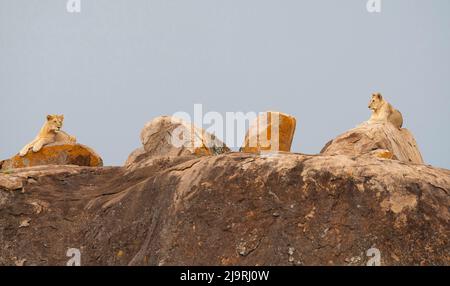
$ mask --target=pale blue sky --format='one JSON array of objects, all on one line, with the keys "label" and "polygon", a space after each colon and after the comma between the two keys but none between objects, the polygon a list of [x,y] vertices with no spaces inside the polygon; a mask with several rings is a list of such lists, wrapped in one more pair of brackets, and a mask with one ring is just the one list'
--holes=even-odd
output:
[{"label": "pale blue sky", "polygon": [[192,113],[195,102],[203,104],[204,112],[251,111],[277,110],[295,115],[298,124],[292,151],[317,154],[328,140],[370,117],[367,103],[372,92],[379,91],[404,114],[406,127],[414,133],[426,163],[450,169],[449,106],[450,102],[450,0],[382,0],[382,14],[369,14],[366,10],[366,0],[221,0],[82,0],[81,14],[67,14],[64,0],[0,0],[0,113],[4,119],[0,121],[0,159],[10,157],[35,136],[48,113],[65,113],[65,130],[78,137],[79,142],[94,147],[108,165],[121,165],[132,150],[140,145],[139,133],[146,122],[157,116],[182,111]]}]

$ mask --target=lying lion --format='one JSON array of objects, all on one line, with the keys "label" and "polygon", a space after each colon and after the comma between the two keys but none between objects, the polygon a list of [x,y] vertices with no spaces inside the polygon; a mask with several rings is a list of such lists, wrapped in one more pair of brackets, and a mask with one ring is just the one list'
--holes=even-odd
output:
[{"label": "lying lion", "polygon": [[19,153],[20,156],[25,156],[31,148],[34,152],[38,152],[45,145],[59,142],[63,143],[76,144],[76,138],[68,134],[61,130],[63,123],[64,115],[47,115],[47,120],[45,124],[44,124],[36,138],[24,147]]}]

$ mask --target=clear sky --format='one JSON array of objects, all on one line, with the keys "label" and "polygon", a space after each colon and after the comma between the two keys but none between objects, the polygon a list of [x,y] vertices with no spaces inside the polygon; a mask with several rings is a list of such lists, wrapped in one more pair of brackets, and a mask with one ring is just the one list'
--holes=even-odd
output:
[{"label": "clear sky", "polygon": [[450,0],[382,0],[382,13],[367,13],[365,0],[132,0],[81,0],[81,13],[67,13],[65,0],[0,0],[0,115],[0,160],[10,157],[35,136],[49,113],[65,113],[65,130],[78,137],[79,142],[93,147],[103,158],[106,165],[121,165],[133,149],[140,146],[139,133],[146,122],[159,115],[170,115],[178,111],[193,113],[194,103],[203,104],[203,110],[221,112],[278,110],[297,117],[297,127],[292,152],[318,153],[328,140],[368,119],[370,115],[367,105],[372,92],[379,91],[404,115],[405,125],[415,136],[425,161],[436,166],[450,168],[450,114]]}]

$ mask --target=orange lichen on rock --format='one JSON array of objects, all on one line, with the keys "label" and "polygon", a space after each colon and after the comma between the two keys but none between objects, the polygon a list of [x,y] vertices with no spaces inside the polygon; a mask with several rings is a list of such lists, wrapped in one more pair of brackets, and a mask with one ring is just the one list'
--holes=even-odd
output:
[{"label": "orange lichen on rock", "polygon": [[2,162],[1,169],[4,170],[18,168],[29,167],[41,165],[72,165],[96,167],[104,165],[103,164],[102,158],[89,147],[79,144],[57,144],[53,145],[44,146],[39,152],[29,152],[23,157],[16,155],[10,159]]},{"label": "orange lichen on rock", "polygon": [[393,158],[393,154],[389,151],[384,151],[386,152],[381,152],[376,155],[380,158],[391,159]]},{"label": "orange lichen on rock", "polygon": [[371,152],[370,151],[370,155],[372,155],[379,158],[386,159],[396,159],[396,158],[392,152],[388,150],[382,149],[378,149],[380,150],[375,150]]},{"label": "orange lichen on rock", "polygon": [[270,111],[260,114],[250,127],[246,135],[243,146],[240,150],[243,152],[254,153],[258,153],[262,151],[269,151],[276,152],[281,151],[286,152],[290,152],[291,146],[295,131],[296,125],[296,121],[295,117],[283,113]]}]

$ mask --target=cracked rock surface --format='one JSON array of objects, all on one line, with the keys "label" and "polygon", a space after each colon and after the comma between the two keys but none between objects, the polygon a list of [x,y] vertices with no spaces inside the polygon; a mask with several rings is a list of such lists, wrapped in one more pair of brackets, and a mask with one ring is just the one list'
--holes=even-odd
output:
[{"label": "cracked rock surface", "polygon": [[450,224],[450,170],[370,156],[279,154],[263,155],[240,153],[228,153],[216,156],[203,156],[185,155],[174,157],[143,158],[127,167],[43,166],[11,170],[0,174],[0,265],[65,265],[70,258],[65,255],[70,247],[81,251],[81,265],[365,265],[369,259],[366,252],[373,247],[381,253],[381,265],[450,265],[449,237]]},{"label": "cracked rock surface", "polygon": [[363,154],[373,155],[377,157],[392,159],[410,163],[423,164],[424,162],[414,137],[409,130],[404,128],[399,129],[388,123],[381,123],[369,124],[365,122],[356,127],[343,133],[336,138],[327,143],[325,147],[322,149],[321,154],[328,155],[340,155],[357,156]]}]

